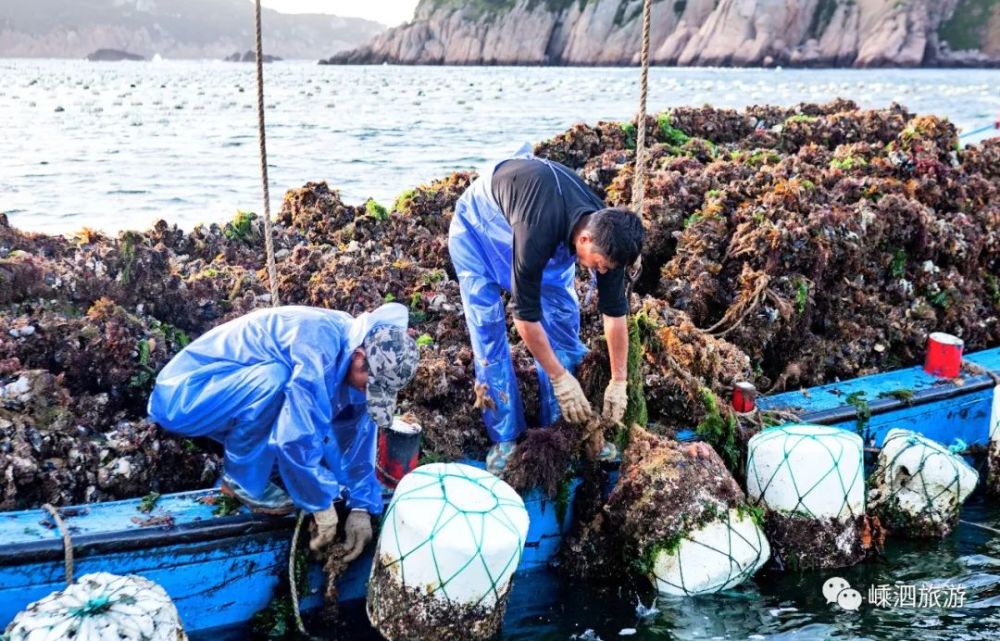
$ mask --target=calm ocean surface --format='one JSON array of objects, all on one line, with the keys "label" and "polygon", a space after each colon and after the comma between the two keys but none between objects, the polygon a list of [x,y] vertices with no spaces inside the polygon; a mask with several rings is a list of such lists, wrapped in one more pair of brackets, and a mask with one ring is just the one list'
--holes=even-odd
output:
[{"label": "calm ocean surface", "polygon": [[[161,217],[188,229],[197,223],[227,221],[238,208],[261,210],[253,65],[206,61],[171,61],[140,63],[89,63],[85,61],[0,59],[0,207],[20,229],[67,233],[85,226],[111,231],[146,227]],[[637,107],[638,69],[545,68],[331,67],[302,62],[270,64],[265,71],[272,206],[276,212],[285,190],[312,180],[326,180],[353,203],[371,197],[390,205],[400,192],[457,169],[467,169],[557,133],[576,122],[631,118]],[[1000,70],[802,70],[652,69],[649,106],[652,112],[671,106],[711,104],[724,107],[851,98],[864,107],[879,107],[897,101],[916,111],[948,116],[966,132],[989,123],[1000,113]]]}]

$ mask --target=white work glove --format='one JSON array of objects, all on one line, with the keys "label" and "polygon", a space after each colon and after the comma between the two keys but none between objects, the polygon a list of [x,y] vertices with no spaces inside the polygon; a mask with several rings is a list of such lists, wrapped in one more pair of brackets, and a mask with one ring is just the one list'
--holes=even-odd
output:
[{"label": "white work glove", "polygon": [[338,522],[338,516],[335,508],[332,504],[328,509],[313,513],[316,528],[310,540],[310,548],[313,553],[320,553],[327,546],[333,543],[336,537]]},{"label": "white work glove", "polygon": [[349,562],[357,558],[373,538],[371,519],[367,511],[362,509],[353,509],[348,516],[345,527],[346,531],[346,536],[344,545],[345,553],[343,560]]},{"label": "white work glove", "polygon": [[621,381],[611,380],[605,391],[603,407],[603,416],[608,419],[619,423],[623,420],[627,405],[627,381]]},{"label": "white work glove", "polygon": [[576,378],[567,370],[559,377],[552,380],[554,394],[559,404],[562,416],[572,423],[582,423],[589,417],[592,411],[590,404]]}]

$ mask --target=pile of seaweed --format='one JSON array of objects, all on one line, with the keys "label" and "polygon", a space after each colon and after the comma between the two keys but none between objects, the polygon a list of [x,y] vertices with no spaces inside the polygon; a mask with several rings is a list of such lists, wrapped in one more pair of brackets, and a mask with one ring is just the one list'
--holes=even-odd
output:
[{"label": "pile of seaweed", "polygon": [[[633,292],[630,419],[668,429],[701,424],[729,464],[739,459],[729,419],[719,413],[717,400],[736,380],[750,380],[766,391],[825,382],[919,362],[928,332],[946,331],[963,337],[969,350],[1000,344],[1000,139],[959,150],[955,127],[942,118],[912,115],[900,106],[865,111],[847,100],[827,104],[745,109],[679,108],[646,119],[649,166],[642,215],[649,231],[642,275]],[[270,303],[261,219],[241,211],[227,225],[200,225],[188,233],[162,220],[145,232],[128,231],[111,238],[88,228],[67,237],[20,232],[0,217],[0,509],[91,501],[203,486],[218,470],[218,450],[204,443],[171,437],[145,420],[145,405],[157,371],[184,345],[213,326]],[[402,194],[390,208],[373,201],[351,206],[323,182],[288,191],[274,228],[280,301],[360,313],[392,300],[406,305],[422,357],[416,380],[403,393],[401,407],[423,423],[425,457],[438,460],[483,453],[488,445],[476,405],[473,364],[458,286],[447,252],[447,231],[456,201],[475,175],[461,172]],[[576,127],[536,147],[536,153],[570,165],[611,205],[630,204],[636,123],[604,122]],[[607,353],[594,301],[583,308],[583,340],[593,349],[579,375],[596,406],[607,380]],[[534,361],[512,332],[511,343],[530,425],[536,423],[538,393]],[[584,301],[590,278],[582,273],[577,285]]]}]

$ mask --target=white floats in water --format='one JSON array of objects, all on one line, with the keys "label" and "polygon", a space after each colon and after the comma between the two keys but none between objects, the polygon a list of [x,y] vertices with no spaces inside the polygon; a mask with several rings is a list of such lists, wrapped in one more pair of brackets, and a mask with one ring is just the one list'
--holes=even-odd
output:
[{"label": "white floats in water", "polygon": [[370,621],[390,641],[409,639],[488,639],[499,630],[530,522],[522,498],[506,483],[479,468],[453,463],[439,463],[419,467],[400,480],[384,518],[369,582],[367,608]]}]

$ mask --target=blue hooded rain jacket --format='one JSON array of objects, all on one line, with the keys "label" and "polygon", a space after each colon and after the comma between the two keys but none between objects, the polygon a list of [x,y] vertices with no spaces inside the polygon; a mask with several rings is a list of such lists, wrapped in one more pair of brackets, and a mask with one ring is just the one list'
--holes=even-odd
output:
[{"label": "blue hooded rain jacket", "polygon": [[375,475],[377,428],[367,412],[366,395],[345,382],[351,355],[375,326],[383,323],[406,328],[409,314],[403,305],[391,303],[355,318],[344,312],[301,306],[288,306],[258,310],[210,330],[179,352],[158,375],[148,406],[149,417],[170,432],[189,437],[209,436],[225,445],[225,473],[254,496],[262,494],[275,466],[295,505],[313,513],[327,508],[344,493],[349,508],[362,508],[376,515],[382,512],[381,487]]}]

